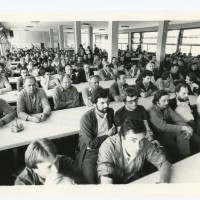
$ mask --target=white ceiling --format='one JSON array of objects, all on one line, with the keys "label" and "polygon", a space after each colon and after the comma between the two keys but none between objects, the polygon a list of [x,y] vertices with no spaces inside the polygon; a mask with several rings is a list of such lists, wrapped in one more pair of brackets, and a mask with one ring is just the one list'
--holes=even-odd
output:
[{"label": "white ceiling", "polygon": [[[74,22],[72,21],[54,21],[50,22],[44,21],[33,22],[29,21],[31,22],[1,22],[2,25],[6,28],[13,30],[21,30],[28,29],[31,31],[49,31],[49,29],[59,30],[58,29],[59,24],[64,26],[64,32],[73,32],[73,29],[71,30],[66,29],[69,28],[74,28]],[[124,29],[120,26],[129,26],[128,30],[129,29],[140,28],[158,26],[158,21],[120,21],[119,24],[119,30],[123,30]],[[108,21],[81,21],[81,24],[86,23],[93,27],[93,33],[106,33],[108,29]],[[181,24],[195,22],[197,21],[170,21],[169,24]],[[87,32],[87,26],[82,26],[82,32]],[[31,28],[27,28],[27,26],[34,26]],[[98,29],[105,29],[105,31],[101,31]]]}]

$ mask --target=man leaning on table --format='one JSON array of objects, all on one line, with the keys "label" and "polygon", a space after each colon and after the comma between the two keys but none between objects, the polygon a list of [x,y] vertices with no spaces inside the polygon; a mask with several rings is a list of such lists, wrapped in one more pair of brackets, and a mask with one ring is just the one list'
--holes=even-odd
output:
[{"label": "man leaning on table", "polygon": [[15,109],[12,108],[5,100],[1,99],[0,100],[0,127],[1,127],[8,123],[13,119],[16,117],[16,113]]},{"label": "man leaning on table", "polygon": [[145,132],[146,130],[143,122],[136,120],[131,119],[127,118],[123,123],[119,134],[111,136],[104,141],[101,146],[99,150],[97,165],[97,170],[100,183],[103,184],[108,183],[113,184],[124,184],[129,183],[136,180],[140,178],[144,175],[142,171],[145,159],[154,165],[158,168],[160,173],[160,177],[157,183],[168,183],[170,179],[170,174],[171,170],[170,165],[161,149],[157,148],[149,141],[145,137]]},{"label": "man leaning on table", "polygon": [[29,76],[25,78],[24,83],[24,89],[19,92],[17,100],[17,111],[18,117],[27,121],[30,121],[38,123],[46,120],[47,118],[51,113],[51,109],[48,101],[47,96],[44,90],[39,88],[36,88],[36,80],[34,77],[30,76]]},{"label": "man leaning on table", "polygon": [[25,160],[26,166],[24,170],[20,174],[15,181],[15,185],[45,185],[72,184],[76,183],[78,184],[82,183],[86,183],[81,173],[78,168],[78,166],[75,161],[71,158],[64,155],[59,155],[57,154],[55,145],[51,141],[46,138],[41,139],[37,139],[30,144],[27,149],[25,153]]}]

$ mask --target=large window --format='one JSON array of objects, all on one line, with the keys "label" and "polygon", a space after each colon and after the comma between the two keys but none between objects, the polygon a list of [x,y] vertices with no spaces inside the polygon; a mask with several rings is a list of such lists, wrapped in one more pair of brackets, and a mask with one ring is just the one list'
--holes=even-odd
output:
[{"label": "large window", "polygon": [[128,33],[124,33],[122,34],[118,34],[118,49],[125,50],[127,49],[128,41]]},{"label": "large window", "polygon": [[196,56],[200,54],[200,28],[196,28],[198,29],[193,29],[183,30],[182,45],[181,43],[180,47],[182,53],[187,53],[187,54],[191,52],[193,56]]},{"label": "large window", "polygon": [[97,46],[99,48],[103,50],[106,50],[107,52],[108,48],[108,35],[106,34],[102,35],[96,35],[95,38],[95,43]]},{"label": "large window", "polygon": [[134,52],[137,48],[139,44],[140,46],[141,36],[140,38],[141,34],[139,33],[132,33],[132,49]]},{"label": "large window", "polygon": [[179,34],[180,30],[171,30],[169,31],[168,31],[167,36],[166,47],[166,51],[165,49],[166,54],[171,54],[176,52],[177,48]]}]

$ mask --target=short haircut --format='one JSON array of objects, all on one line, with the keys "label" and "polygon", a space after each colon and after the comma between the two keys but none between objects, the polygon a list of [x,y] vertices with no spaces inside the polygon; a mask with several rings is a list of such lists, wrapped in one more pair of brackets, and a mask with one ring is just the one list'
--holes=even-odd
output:
[{"label": "short haircut", "polygon": [[156,92],[154,96],[154,100],[153,98],[152,102],[155,106],[159,100],[162,96],[165,96],[169,94],[165,91],[163,90],[159,90],[157,91]]},{"label": "short haircut", "polygon": [[163,80],[168,80],[166,79],[170,77],[170,72],[168,71],[166,71],[162,73],[161,78]]},{"label": "short haircut", "polygon": [[89,82],[93,79],[91,78],[97,78],[99,81],[99,76],[97,75],[91,75],[88,80]]},{"label": "short haircut", "polygon": [[142,75],[142,78],[144,78],[148,76],[153,76],[153,75],[152,71],[148,70],[144,70],[141,75]]},{"label": "short haircut", "polygon": [[180,92],[180,91],[182,87],[187,88],[189,87],[187,85],[183,83],[179,83],[175,88],[175,94],[176,92]]},{"label": "short haircut", "polygon": [[188,76],[191,82],[197,82],[197,77],[195,73],[191,72],[186,75],[187,76]]},{"label": "short haircut", "polygon": [[50,73],[51,73],[51,69],[47,68],[45,69],[44,70],[44,76],[46,72],[47,74],[47,72]]},{"label": "short haircut", "polygon": [[54,144],[49,140],[47,138],[43,138],[41,139],[37,139],[32,142],[31,143],[27,148],[26,152],[25,153],[25,162],[27,166],[28,167],[32,169],[33,168],[37,168],[37,164],[40,163],[49,161],[49,158],[54,157],[56,157],[56,148]]},{"label": "short haircut", "polygon": [[117,71],[116,76],[119,80],[120,78],[121,75],[125,75],[127,74],[123,71]]},{"label": "short haircut", "polygon": [[72,82],[72,81],[70,77],[66,74],[62,76],[61,75],[60,82],[61,83],[62,83],[64,79],[68,79],[71,80],[71,84]]},{"label": "short haircut", "polygon": [[35,77],[30,75],[31,76],[26,76],[24,80],[24,84],[26,81],[27,80],[34,80],[36,84],[37,82]]},{"label": "short haircut", "polygon": [[125,137],[128,131],[133,130],[135,134],[141,133],[145,133],[146,131],[146,130],[143,120],[139,120],[127,118],[123,121],[120,131],[120,135],[124,137]]},{"label": "short haircut", "polygon": [[22,67],[20,70],[20,74],[22,70],[27,70],[27,71],[29,70],[25,67]]},{"label": "short haircut", "polygon": [[129,87],[125,89],[125,100],[127,96],[132,97],[136,96],[139,97],[138,91],[134,88],[133,87]]},{"label": "short haircut", "polygon": [[98,88],[94,90],[91,95],[91,101],[94,105],[95,104],[97,103],[99,98],[107,98],[108,96],[108,95],[105,89],[101,88]]}]

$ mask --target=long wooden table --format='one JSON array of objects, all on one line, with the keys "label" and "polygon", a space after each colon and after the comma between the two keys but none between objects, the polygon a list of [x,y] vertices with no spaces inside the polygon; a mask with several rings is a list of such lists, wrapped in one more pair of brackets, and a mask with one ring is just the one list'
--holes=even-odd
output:
[{"label": "long wooden table", "polygon": [[[200,175],[199,171],[200,167],[200,153],[199,153],[187,158],[172,165],[172,171],[170,181],[170,183],[200,183]],[[150,183],[155,183],[159,181],[159,173],[158,171],[156,172],[151,174],[147,176],[137,180],[131,183],[131,184]]]},{"label": "long wooden table", "polygon": [[[80,120],[84,113],[93,108],[84,106],[85,107],[79,107],[75,108],[56,111],[53,111],[51,115],[47,121],[40,123],[35,123],[18,119],[18,123],[19,122],[23,123],[24,129],[22,132],[16,133],[11,132],[11,125],[16,122],[13,121],[6,125],[0,128],[0,150],[4,150],[21,146],[28,144],[33,140],[39,137],[46,137],[51,139],[63,137],[72,135],[77,133],[80,129]],[[144,106],[147,110],[152,105],[151,101],[153,97],[146,98],[140,98],[138,103]],[[124,104],[123,102],[119,103],[115,102],[111,102],[110,105],[115,111],[122,107]],[[190,96],[191,105],[196,102],[196,96]]]},{"label": "long wooden table", "polygon": [[[8,92],[2,95],[0,95],[0,99],[1,98],[5,100],[9,103],[16,103],[17,101],[17,97],[18,91],[15,90],[15,91]],[[111,81],[100,81],[99,85],[105,89],[109,89],[110,87],[114,82],[114,80],[109,80]],[[89,84],[86,82],[87,83],[73,84],[77,89],[80,94],[84,88]],[[135,85],[135,81],[136,79],[134,78],[130,78],[132,79],[127,79],[127,82],[130,86]],[[53,92],[52,88],[51,90],[47,90],[45,91],[49,99],[50,97],[51,99]],[[10,80],[14,80],[18,78],[19,77],[12,77],[14,78]],[[38,80],[39,82],[39,77]]]}]

